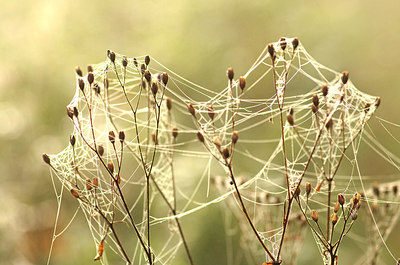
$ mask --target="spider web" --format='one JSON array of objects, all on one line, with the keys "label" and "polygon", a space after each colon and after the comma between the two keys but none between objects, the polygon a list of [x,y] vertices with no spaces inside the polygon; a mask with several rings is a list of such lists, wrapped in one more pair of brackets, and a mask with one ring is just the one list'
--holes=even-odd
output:
[{"label": "spider web", "polygon": [[[367,140],[362,133],[379,105],[381,99],[360,92],[350,80],[343,81],[344,74],[332,70],[320,64],[309,55],[300,42],[296,48],[291,38],[283,38],[272,45],[276,53],[273,61],[267,47],[245,75],[246,87],[242,92],[240,79],[234,79],[221,91],[213,91],[190,82],[164,66],[153,58],[147,65],[148,57],[129,58],[116,54],[115,62],[109,58],[104,62],[92,66],[94,82],[90,85],[87,75],[82,78],[86,86],[81,90],[78,76],[75,96],[67,108],[71,112],[76,108],[78,116],[72,114],[76,142],[58,154],[49,156],[54,175],[66,190],[74,189],[79,192],[79,207],[86,219],[96,247],[104,239],[108,248],[125,258],[105,219],[111,220],[117,225],[132,227],[122,197],[118,190],[118,185],[141,236],[146,239],[147,228],[146,191],[146,170],[151,176],[149,202],[151,231],[160,231],[168,227],[170,231],[163,243],[151,245],[155,264],[173,264],[175,257],[184,244],[180,235],[177,220],[215,204],[224,204],[228,215],[237,220],[241,238],[240,244],[249,251],[244,259],[253,264],[269,259],[251,232],[242,212],[221,151],[225,146],[229,152],[237,182],[244,202],[259,234],[274,256],[278,256],[283,231],[282,213],[288,193],[293,194],[297,186],[309,181],[314,189],[308,197],[303,187],[299,197],[307,212],[317,208],[321,215],[326,214],[328,189],[349,196],[363,189],[369,210],[367,215],[373,217],[369,202],[393,205],[389,220],[369,219],[378,232],[374,239],[384,244],[398,218],[399,196],[389,195],[383,200],[373,196],[370,189],[364,188],[363,179],[358,169],[357,155],[361,142],[367,142],[396,166],[399,160],[382,146],[367,132]],[[306,220],[297,207],[291,215],[282,258],[289,264],[295,263],[307,230]],[[129,258],[135,264],[146,264],[146,254],[138,240],[127,248]],[[324,233],[313,233],[325,264],[330,260],[318,238]],[[114,179],[110,177],[107,168],[109,161],[114,165]],[[115,145],[108,140],[110,130],[117,134]],[[232,144],[232,134],[236,131],[240,134],[238,144]],[[124,131],[126,137],[122,143],[118,138],[119,131]],[[62,191],[55,189],[61,208]],[[95,177],[100,181],[97,188],[90,186]],[[312,110],[313,98],[318,98],[317,108]],[[159,90],[154,95],[151,89],[154,82]],[[200,143],[195,134],[199,132],[204,139]],[[164,82],[162,73],[168,73],[168,82]],[[150,71],[151,82],[145,76],[145,71]],[[215,144],[215,137],[219,137],[221,147]],[[194,109],[195,113],[188,112],[188,104]],[[101,146],[105,153],[94,152]],[[375,250],[383,245],[369,246]],[[62,233],[54,234],[53,241]],[[101,263],[107,263],[107,258],[102,258]],[[342,164],[346,164],[346,170],[342,170]],[[321,90],[326,85],[328,92]],[[114,182],[119,178],[120,184]]]}]

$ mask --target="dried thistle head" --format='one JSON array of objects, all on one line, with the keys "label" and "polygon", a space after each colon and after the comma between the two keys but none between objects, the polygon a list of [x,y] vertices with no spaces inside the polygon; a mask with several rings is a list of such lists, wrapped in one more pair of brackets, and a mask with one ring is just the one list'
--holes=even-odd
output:
[{"label": "dried thistle head", "polygon": [[78,199],[80,196],[78,192],[78,191],[73,188],[70,190],[71,195],[75,198]]},{"label": "dried thistle head", "polygon": [[319,218],[319,217],[318,213],[314,210],[312,210],[310,215],[313,221],[318,222]]},{"label": "dried thistle head", "polygon": [[194,107],[190,102],[188,105],[187,103],[187,108],[189,113],[194,117],[195,117],[196,112]]},{"label": "dried thistle head", "polygon": [[42,153],[42,158],[45,163],[49,165],[50,165],[50,159],[48,155],[44,153],[43,155]]},{"label": "dried thistle head", "polygon": [[176,127],[174,127],[172,131],[172,136],[176,139],[178,136],[178,128]]},{"label": "dried thistle head", "polygon": [[310,194],[312,189],[311,183],[307,182],[306,185],[306,194],[308,198]]},{"label": "dried thistle head", "polygon": [[235,144],[236,144],[239,138],[239,136],[238,131],[233,131],[232,134],[232,143]]},{"label": "dried thistle head", "polygon": [[81,70],[79,66],[76,66],[75,69],[76,74],[81,77],[83,76],[82,70]]},{"label": "dried thistle head", "polygon": [[343,194],[341,193],[340,193],[337,195],[339,204],[343,206],[345,202],[345,198]]},{"label": "dried thistle head", "polygon": [[338,216],[335,211],[331,216],[331,221],[333,226],[335,226],[338,221]]},{"label": "dried thistle head", "polygon": [[213,142],[215,146],[219,149],[221,148],[222,144],[222,142],[219,136],[215,136],[213,139]]},{"label": "dried thistle head", "polygon": [[232,81],[234,77],[234,73],[233,68],[229,67],[227,70],[227,76],[230,81]]},{"label": "dried thistle head", "polygon": [[349,72],[345,71],[342,73],[342,75],[341,80],[343,84],[346,84],[348,82],[349,76]]},{"label": "dried thistle head", "polygon": [[244,88],[245,90],[246,85],[246,81],[245,77],[241,76],[239,79],[239,86],[242,92],[243,92]]}]

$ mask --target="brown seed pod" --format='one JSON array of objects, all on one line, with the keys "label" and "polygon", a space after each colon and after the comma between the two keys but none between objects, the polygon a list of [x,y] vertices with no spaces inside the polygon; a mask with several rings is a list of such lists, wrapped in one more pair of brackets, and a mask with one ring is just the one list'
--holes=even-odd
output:
[{"label": "brown seed pod", "polygon": [[349,77],[349,73],[346,71],[345,70],[342,74],[342,75],[341,79],[343,84],[346,84],[348,81]]},{"label": "brown seed pod", "polygon": [[239,86],[241,89],[243,93],[243,91],[246,85],[246,81],[245,77],[241,76],[239,79]]},{"label": "brown seed pod", "polygon": [[74,146],[76,142],[75,136],[74,135],[70,135],[70,142],[71,146]]},{"label": "brown seed pod", "polygon": [[85,84],[83,79],[81,78],[78,79],[78,84],[81,91],[84,91]]},{"label": "brown seed pod", "polygon": [[98,187],[99,182],[97,177],[93,177],[92,182],[93,187],[96,188]]},{"label": "brown seed pod", "polygon": [[199,141],[203,143],[204,143],[204,137],[202,133],[201,132],[197,132],[197,136]]},{"label": "brown seed pod", "polygon": [[97,149],[99,155],[102,156],[104,153],[104,147],[101,145],[99,145]]},{"label": "brown seed pod", "polygon": [[323,85],[321,89],[322,91],[323,96],[326,97],[328,93],[329,89],[327,85]]},{"label": "brown seed pod", "polygon": [[148,56],[145,56],[145,64],[148,66],[150,62],[150,56],[146,55]]},{"label": "brown seed pod", "polygon": [[165,87],[167,85],[168,81],[168,74],[164,72],[165,73],[163,73],[161,78],[164,85]]},{"label": "brown seed pod", "polygon": [[191,114],[194,118],[196,113],[195,109],[191,103],[190,103],[186,105],[188,106],[187,107],[190,114]]},{"label": "brown seed pod", "polygon": [[229,158],[230,154],[229,150],[226,146],[225,148],[223,148],[222,152],[223,156],[225,159]]},{"label": "brown seed pod", "polygon": [[335,213],[334,212],[331,216],[331,221],[333,226],[335,226],[338,221],[338,215]]},{"label": "brown seed pod", "polygon": [[82,77],[83,75],[82,71],[78,65],[76,68],[75,66],[75,71],[78,76]]},{"label": "brown seed pod", "polygon": [[297,46],[298,48],[299,42],[299,41],[297,37],[295,38],[294,38],[292,42],[293,50],[296,50]]},{"label": "brown seed pod", "polygon": [[144,73],[146,69],[146,68],[145,64],[141,64],[141,74],[144,75]]},{"label": "brown seed pod", "polygon": [[93,187],[93,186],[92,182],[90,178],[87,178],[86,181],[86,186],[87,190],[91,190]]},{"label": "brown seed pod", "polygon": [[124,131],[119,131],[119,139],[121,143],[124,142],[125,138],[125,134]]},{"label": "brown seed pod", "polygon": [[234,77],[234,73],[233,68],[229,67],[227,70],[227,76],[230,81],[232,81]]},{"label": "brown seed pod", "polygon": [[107,166],[109,172],[112,173],[114,172],[114,166],[113,162],[109,162]]},{"label": "brown seed pod", "polygon": [[123,56],[122,60],[122,64],[124,68],[126,68],[128,64],[128,60],[127,57]]},{"label": "brown seed pod", "polygon": [[328,131],[331,127],[332,129],[333,122],[332,118],[328,118],[330,119],[326,122],[325,126]]},{"label": "brown seed pod", "polygon": [[317,113],[318,111],[318,107],[313,104],[312,105],[312,111],[313,113]]},{"label": "brown seed pod", "polygon": [[178,136],[178,128],[176,127],[174,127],[172,131],[172,136],[176,139]]},{"label": "brown seed pod", "polygon": [[108,53],[108,57],[111,61],[112,62],[114,63],[115,61],[115,53],[109,50],[106,52]]},{"label": "brown seed pod", "polygon": [[287,115],[287,120],[290,125],[293,126],[294,126],[294,119],[292,115],[290,114]]},{"label": "brown seed pod", "polygon": [[156,134],[154,132],[152,135],[152,140],[156,145],[158,143],[156,138]]},{"label": "brown seed pod", "polygon": [[88,83],[91,85],[94,81],[94,74],[91,72],[89,72],[87,76]]},{"label": "brown seed pod", "polygon": [[308,198],[310,194],[312,189],[311,183],[307,182],[306,185],[306,194]]},{"label": "brown seed pod", "polygon": [[213,139],[213,142],[215,146],[219,149],[221,148],[222,144],[222,142],[219,136],[215,136]]},{"label": "brown seed pod", "polygon": [[115,133],[113,131],[109,131],[109,140],[114,146],[115,142]]},{"label": "brown seed pod", "polygon": [[272,61],[274,62],[276,58],[275,50],[273,44],[269,44],[268,47],[268,52],[270,56]]},{"label": "brown seed pod", "polygon": [[170,111],[172,108],[172,99],[168,97],[167,96],[166,101],[167,109]]},{"label": "brown seed pod", "polygon": [[285,50],[287,46],[286,39],[283,37],[281,37],[280,40],[280,45],[282,50]]},{"label": "brown seed pod", "polygon": [[151,88],[151,92],[152,90],[153,95],[156,95],[158,91],[158,83],[157,82],[153,82]]},{"label": "brown seed pod", "polygon": [[145,70],[144,72],[144,76],[147,82],[150,83],[152,79],[152,78],[151,74],[149,70]]},{"label": "brown seed pod", "polygon": [[319,217],[318,213],[314,210],[312,210],[310,215],[313,221],[318,222]]},{"label": "brown seed pod", "polygon": [[340,204],[337,200],[334,206],[334,211],[336,214],[339,210],[340,208]]},{"label": "brown seed pod", "polygon": [[238,132],[237,131],[233,131],[232,134],[232,143],[235,144],[236,144],[239,138]]},{"label": "brown seed pod", "polygon": [[345,201],[345,198],[343,194],[341,193],[340,193],[336,196],[338,197],[338,201],[340,205],[344,205]]},{"label": "brown seed pod", "polygon": [[78,191],[72,188],[70,191],[72,196],[77,199],[79,198],[79,194]]},{"label": "brown seed pod", "polygon": [[93,69],[92,65],[87,65],[87,71],[90,72],[88,73],[93,72]]},{"label": "brown seed pod", "polygon": [[210,106],[208,108],[208,115],[212,121],[213,120],[214,120],[215,113],[213,108],[214,107]]},{"label": "brown seed pod", "polygon": [[49,165],[50,165],[50,159],[48,155],[44,153],[43,155],[42,153],[42,158],[45,163]]},{"label": "brown seed pod", "polygon": [[317,94],[313,94],[312,96],[312,100],[313,104],[317,107],[319,106],[319,98]]}]

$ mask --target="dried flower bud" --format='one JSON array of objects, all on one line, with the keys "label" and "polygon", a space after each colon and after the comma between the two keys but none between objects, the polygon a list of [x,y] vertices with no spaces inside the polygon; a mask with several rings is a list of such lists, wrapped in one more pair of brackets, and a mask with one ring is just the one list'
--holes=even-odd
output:
[{"label": "dried flower bud", "polygon": [[163,73],[161,78],[164,85],[165,87],[167,85],[168,81],[168,74],[164,72],[165,73]]},{"label": "dried flower bud", "polygon": [[287,46],[286,39],[283,37],[281,37],[280,40],[280,45],[282,50],[285,50]]},{"label": "dried flower bud", "polygon": [[109,140],[114,146],[115,140],[115,133],[113,131],[109,131]]},{"label": "dried flower bud", "polygon": [[147,56],[145,56],[145,62],[146,66],[148,66],[150,62],[150,58],[147,54]]},{"label": "dried flower bud", "polygon": [[246,81],[245,77],[241,76],[239,79],[239,86],[241,89],[243,93],[243,91],[246,85]]},{"label": "dried flower bud", "polygon": [[85,85],[84,80],[81,78],[78,79],[78,83],[80,90],[82,90],[83,92]]},{"label": "dried flower bud", "polygon": [[292,42],[293,50],[296,50],[297,46],[298,48],[299,42],[299,41],[297,37],[295,38],[294,38]]},{"label": "dried flower bud", "polygon": [[143,76],[146,69],[146,66],[143,64],[141,64],[141,73]]},{"label": "dried flower bud", "polygon": [[73,108],[69,107],[66,107],[67,115],[72,119],[73,119],[74,113]]},{"label": "dried flower bud", "polygon": [[328,93],[328,91],[329,89],[327,85],[323,85],[321,91],[322,89],[322,93],[324,97],[326,97]]},{"label": "dried flower bud", "polygon": [[176,127],[174,127],[172,131],[172,136],[176,139],[178,136],[178,128]]},{"label": "dried flower bud", "polygon": [[319,98],[317,94],[313,94],[312,96],[312,100],[313,104],[317,107],[319,106]]},{"label": "dried flower bud", "polygon": [[104,252],[104,239],[100,241],[98,248],[98,253],[96,257],[95,256],[94,261],[96,261],[100,259]]},{"label": "dried flower bud", "polygon": [[109,50],[106,52],[108,53],[108,57],[111,61],[112,62],[114,63],[115,61],[115,53]]},{"label": "dried flower bud", "polygon": [[46,154],[42,154],[42,158],[45,163],[49,165],[50,165],[50,159],[48,155]]},{"label": "dried flower bud", "polygon": [[222,152],[223,156],[225,159],[229,158],[230,154],[229,150],[226,146],[225,148],[223,148]]},{"label": "dried flower bud", "polygon": [[104,149],[102,145],[99,145],[97,149],[99,155],[102,156],[104,153]]},{"label": "dried flower bud", "polygon": [[217,148],[220,149],[222,145],[222,142],[219,136],[215,136],[213,139],[214,146],[215,144]]},{"label": "dried flower bud", "polygon": [[235,144],[236,144],[239,138],[238,132],[237,131],[233,131],[232,134],[232,143]]},{"label": "dried flower bud", "polygon": [[121,182],[121,178],[119,174],[117,174],[115,178],[117,183],[118,183],[118,186]]},{"label": "dried flower bud", "polygon": [[312,105],[312,112],[314,113],[318,112],[318,107],[313,104]]},{"label": "dried flower bud", "polygon": [[337,200],[334,206],[334,211],[336,214],[339,210],[340,208],[340,204]]},{"label": "dried flower bud", "polygon": [[153,95],[156,95],[158,91],[158,83],[157,82],[153,82],[151,88],[151,92],[152,90]]},{"label": "dried flower bud", "polygon": [[328,130],[332,127],[333,123],[332,117],[330,118],[329,119],[326,123],[325,125],[327,130]]},{"label": "dried flower bud", "polygon": [[203,143],[204,143],[204,137],[201,132],[197,132],[197,136],[199,141]]},{"label": "dried flower bud", "polygon": [[133,60],[135,67],[138,67],[138,63],[136,58],[133,58]]},{"label": "dried flower bud", "polygon": [[186,105],[188,106],[187,107],[190,114],[191,114],[194,118],[196,113],[195,109],[191,103],[190,103]]},{"label": "dried flower bud", "polygon": [[293,126],[294,126],[294,119],[292,115],[290,114],[287,115],[287,120],[290,125]]},{"label": "dried flower bud", "polygon": [[308,198],[310,194],[312,189],[311,183],[307,182],[306,185],[306,194]]},{"label": "dried flower bud", "polygon": [[72,188],[70,191],[72,196],[77,199],[79,198],[79,194],[78,191]]},{"label": "dried flower bud", "polygon": [[213,120],[214,120],[215,113],[213,108],[214,107],[210,106],[208,108],[208,115],[212,121]]},{"label": "dried flower bud", "polygon": [[126,68],[128,64],[128,60],[127,57],[123,56],[122,60],[122,64],[124,68]]},{"label": "dried flower bud", "polygon": [[154,132],[152,135],[152,140],[156,145],[158,143],[156,138],[156,134]]},{"label": "dried flower bud", "polygon": [[234,73],[233,68],[229,67],[227,70],[227,76],[230,81],[232,81],[234,77]]},{"label": "dried flower bud", "polygon": [[89,177],[88,179],[87,177],[86,182],[86,186],[87,190],[91,190],[93,187],[92,182]]},{"label": "dried flower bud", "polygon": [[88,65],[87,67],[87,71],[90,73],[91,72],[93,72],[93,68],[92,65]]},{"label": "dried flower bud", "polygon": [[100,85],[99,87],[98,83],[94,83],[93,86],[93,88],[97,94],[100,94]]},{"label": "dried flower bud", "polygon": [[338,221],[338,215],[335,213],[334,212],[331,216],[331,221],[333,226],[335,226]]},{"label": "dried flower bud", "polygon": [[377,182],[376,181],[373,185],[373,193],[377,196],[375,197],[379,197],[380,193],[380,191],[379,186]]},{"label": "dried flower bud", "polygon": [[111,162],[109,162],[107,166],[109,172],[112,173],[114,172],[114,164]]},{"label": "dried flower bud", "polygon": [[349,74],[347,71],[344,71],[342,74],[342,75],[341,79],[343,84],[346,84],[348,82]]},{"label": "dried flower bud", "polygon": [[75,66],[75,71],[78,76],[82,77],[83,75],[82,71],[78,65],[76,68]]},{"label": "dried flower bud", "polygon": [[311,215],[312,220],[316,222],[318,222],[319,217],[318,213],[314,210],[312,210],[310,215]]},{"label": "dried flower bud", "polygon": [[93,177],[92,182],[93,187],[96,188],[98,187],[99,181],[98,183],[98,178],[97,177]]},{"label": "dried flower bud", "polygon": [[351,218],[354,222],[357,218],[357,211],[353,210],[351,213]]},{"label": "dried flower bud", "polygon": [[381,102],[381,98],[379,97],[377,97],[375,101],[375,106],[376,108],[380,106]]},{"label": "dried flower bud", "polygon": [[149,70],[145,70],[144,72],[144,76],[147,82],[150,83],[152,79],[152,78],[151,74]]},{"label": "dried flower bud", "polygon": [[339,193],[337,197],[338,197],[338,201],[340,205],[344,205],[345,201],[345,198],[343,194],[341,193]]},{"label": "dried flower bud", "polygon": [[392,186],[392,189],[394,196],[397,196],[398,192],[398,187],[396,184]]},{"label": "dried flower bud", "polygon": [[76,141],[75,137],[76,136],[72,135],[70,137],[70,143],[73,147],[75,145]]},{"label": "dried flower bud", "polygon": [[166,101],[167,109],[170,110],[172,109],[172,99],[168,97],[167,96]]},{"label": "dried flower bud", "polygon": [[270,56],[272,61],[274,62],[276,58],[275,50],[273,46],[273,44],[269,44],[268,47],[268,52]]},{"label": "dried flower bud", "polygon": [[78,118],[79,114],[79,112],[76,106],[75,108],[74,106],[73,111],[74,116]]},{"label": "dried flower bud", "polygon": [[124,131],[119,131],[119,139],[121,143],[124,142],[125,138],[125,134]]},{"label": "dried flower bud", "polygon": [[87,76],[88,83],[91,85],[94,81],[94,74],[91,72],[89,72]]}]

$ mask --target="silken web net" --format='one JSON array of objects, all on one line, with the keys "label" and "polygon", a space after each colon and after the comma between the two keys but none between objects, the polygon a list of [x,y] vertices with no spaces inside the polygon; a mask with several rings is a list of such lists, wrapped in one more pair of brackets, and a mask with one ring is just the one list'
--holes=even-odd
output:
[{"label": "silken web net", "polygon": [[[226,231],[231,231],[230,226],[239,228],[240,244],[246,254],[234,257],[235,251],[229,251],[228,264],[260,264],[271,261],[294,265],[307,231],[311,232],[320,251],[323,264],[328,264],[339,255],[338,249],[343,236],[361,246],[367,251],[360,255],[360,263],[378,261],[381,249],[394,257],[386,241],[398,219],[400,207],[396,181],[373,186],[370,179],[361,175],[357,157],[360,146],[364,142],[397,169],[400,160],[377,141],[367,125],[380,103],[380,98],[362,93],[356,88],[345,73],[338,73],[316,62],[296,39],[283,38],[265,49],[246,74],[239,78],[233,76],[233,71],[228,69],[228,85],[220,91],[211,90],[188,81],[149,56],[129,58],[109,51],[107,61],[92,66],[87,75],[77,77],[76,94],[66,110],[74,126],[70,145],[57,155],[49,155],[52,176],[62,184],[62,190],[55,188],[60,208],[64,190],[70,191],[79,203],[79,209],[86,219],[98,253],[96,258],[107,265],[107,252],[114,252],[129,264],[173,264],[177,255],[187,255],[188,264],[193,264],[187,230],[179,221],[212,205],[221,204],[226,218]],[[361,218],[369,223],[370,237],[349,231]],[[338,194],[343,194],[346,200],[339,210],[334,209]],[[66,230],[55,227],[53,242]],[[363,203],[358,220],[358,210],[355,193]],[[310,215],[313,209],[319,214],[318,222]],[[332,226],[332,213],[337,213],[338,221]],[[287,211],[287,228],[283,224],[283,217]],[[122,233],[130,234],[129,240],[121,236]]]}]

